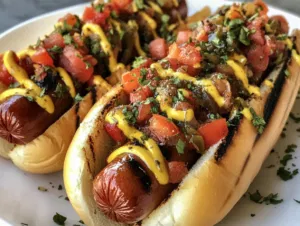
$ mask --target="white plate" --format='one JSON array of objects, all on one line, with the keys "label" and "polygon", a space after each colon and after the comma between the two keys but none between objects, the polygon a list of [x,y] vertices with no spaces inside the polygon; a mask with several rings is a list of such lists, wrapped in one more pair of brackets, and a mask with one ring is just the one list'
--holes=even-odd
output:
[{"label": "white plate", "polygon": [[[64,190],[58,190],[58,186],[63,184],[62,174],[58,173],[50,175],[33,175],[25,173],[19,170],[10,162],[0,158],[0,225],[20,225],[24,222],[30,226],[41,226],[56,225],[52,219],[53,215],[57,212],[67,217],[66,225],[78,224],[79,218],[72,208],[69,202],[64,199],[66,195]],[[242,198],[229,214],[218,226],[233,225],[240,225],[255,226],[262,225],[283,226],[281,225],[295,226],[300,224],[300,204],[296,203],[293,199],[300,199],[300,176],[296,176],[294,179],[287,182],[282,181],[275,173],[279,167],[279,160],[277,156],[283,156],[287,145],[293,143],[300,145],[299,136],[296,129],[300,127],[289,120],[285,139],[280,139],[275,147],[276,153],[271,154],[265,163],[261,171],[249,189],[252,193],[258,189],[264,195],[271,193],[279,193],[279,197],[284,199],[284,202],[278,205],[259,205],[249,200],[249,198]],[[8,49],[19,50],[30,44],[34,44],[39,36],[41,37],[51,31],[56,20],[69,12],[81,15],[85,5],[78,5],[35,18],[11,29],[4,33],[0,37],[0,53]],[[189,9],[190,15],[208,4],[214,10],[225,2],[221,0],[200,1],[198,0],[188,0]],[[284,15],[290,23],[291,28],[300,27],[300,18],[286,12],[271,7],[270,13]],[[300,166],[300,158],[299,153],[295,152],[294,156],[298,156],[298,159],[294,159],[288,163],[294,163]],[[300,112],[300,103],[298,102],[294,107],[293,112]],[[38,190],[38,186],[42,186],[48,189],[48,192],[42,192]],[[276,167],[269,169],[265,167],[274,163]],[[250,214],[255,214],[255,217],[251,217]]]}]

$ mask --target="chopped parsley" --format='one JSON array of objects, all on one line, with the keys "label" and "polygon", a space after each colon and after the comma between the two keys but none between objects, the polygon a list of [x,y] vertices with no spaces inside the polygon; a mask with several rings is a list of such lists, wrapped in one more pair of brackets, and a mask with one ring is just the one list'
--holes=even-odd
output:
[{"label": "chopped parsley", "polygon": [[66,199],[64,200],[69,201],[69,198],[67,197],[64,198]]},{"label": "chopped parsley", "polygon": [[68,219],[66,217],[58,213],[56,213],[53,217],[53,221],[58,225],[65,225],[65,221]]},{"label": "chopped parsley", "polygon": [[257,215],[255,214],[250,214],[251,217],[255,217]]},{"label": "chopped parsley", "polygon": [[83,224],[85,223],[81,220],[80,219],[79,223]]},{"label": "chopped parsley", "polygon": [[288,36],[287,34],[281,34],[277,36],[276,39],[279,40],[285,40],[289,37]]},{"label": "chopped parsley", "polygon": [[21,226],[28,226],[28,224],[26,223],[21,223]]},{"label": "chopped parsley", "polygon": [[290,73],[288,69],[287,68],[284,72],[286,77],[288,78],[290,75]]},{"label": "chopped parsley", "polygon": [[42,88],[42,90],[39,96],[41,97],[45,96],[46,88]]},{"label": "chopped parsley", "polygon": [[300,121],[300,117],[296,116],[296,114],[292,113],[291,112],[289,116],[295,123],[299,123]]},{"label": "chopped parsley", "polygon": [[255,110],[252,108],[250,108],[250,111],[253,117],[252,122],[254,126],[257,130],[259,134],[262,134],[266,125],[266,123],[264,119],[256,114]]},{"label": "chopped parsley", "polygon": [[60,184],[58,187],[58,190],[62,190],[63,188],[64,187]]},{"label": "chopped parsley", "polygon": [[86,69],[88,69],[92,67],[91,63],[87,61],[84,62],[86,66]]},{"label": "chopped parsley", "polygon": [[298,203],[299,205],[300,203],[300,201],[295,199],[293,200]]},{"label": "chopped parsley", "polygon": [[144,1],[142,0],[134,0],[134,2],[138,9],[144,9],[145,8]]},{"label": "chopped parsley", "polygon": [[277,170],[277,174],[282,180],[286,181],[291,179],[299,173],[298,170],[299,169],[296,169],[292,171],[287,170],[283,167],[281,167]]},{"label": "chopped parsley", "polygon": [[118,17],[118,16],[115,10],[112,10],[110,14],[110,15],[113,19],[117,19]]},{"label": "chopped parsley", "polygon": [[138,80],[141,85],[147,85],[148,83],[147,78],[146,78],[148,73],[147,69],[143,68],[140,70],[141,79],[140,77],[139,80]]},{"label": "chopped parsley", "polygon": [[134,68],[138,68],[139,67],[146,62],[146,59],[142,56],[138,56],[140,57],[136,57],[135,60],[136,61],[133,61],[132,67]]},{"label": "chopped parsley", "polygon": [[141,138],[142,141],[144,142],[148,140],[150,138],[145,134],[143,134],[143,136]]},{"label": "chopped parsley", "polygon": [[68,90],[66,86],[60,83],[58,83],[54,92],[55,97],[60,98],[62,98],[64,95]]},{"label": "chopped parsley", "polygon": [[99,4],[95,6],[94,5],[94,9],[98,12],[103,12],[104,8],[105,5],[103,4]]},{"label": "chopped parsley", "polygon": [[295,152],[295,150],[297,147],[297,145],[293,144],[289,144],[291,145],[288,145],[285,151],[285,153],[290,153]]},{"label": "chopped parsley", "polygon": [[71,35],[69,34],[67,34],[63,36],[64,42],[66,45],[71,45],[73,43],[73,39]]},{"label": "chopped parsley", "polygon": [[54,46],[50,49],[48,50],[52,53],[54,53],[58,54],[62,53],[63,49],[59,46],[56,45]]},{"label": "chopped parsley", "polygon": [[185,142],[184,142],[180,139],[179,139],[176,145],[177,152],[180,154],[184,154],[185,144],[186,146]]},{"label": "chopped parsley", "polygon": [[130,124],[135,124],[137,119],[138,114],[138,110],[137,107],[133,107],[131,110],[126,107],[122,110],[123,115],[124,114],[126,121]]},{"label": "chopped parsley", "polygon": [[26,96],[26,99],[31,102],[35,101],[33,100],[35,99],[31,96]]},{"label": "chopped parsley", "polygon": [[77,93],[74,99],[75,103],[78,103],[83,100],[83,97],[78,93]]},{"label": "chopped parsley", "polygon": [[267,205],[271,204],[275,205],[283,202],[283,199],[279,199],[278,197],[278,193],[275,194],[271,193],[267,196],[265,197],[262,196],[258,190],[255,191],[257,192],[251,193],[253,194],[249,193],[249,196],[250,200],[256,203],[261,204],[263,203]]},{"label": "chopped parsley", "polygon": [[48,189],[44,187],[40,186],[38,188],[39,191],[46,192],[48,191]]},{"label": "chopped parsley", "polygon": [[284,155],[284,156],[280,161],[280,163],[284,166],[286,166],[288,161],[294,158],[292,156],[291,154],[288,154]]}]

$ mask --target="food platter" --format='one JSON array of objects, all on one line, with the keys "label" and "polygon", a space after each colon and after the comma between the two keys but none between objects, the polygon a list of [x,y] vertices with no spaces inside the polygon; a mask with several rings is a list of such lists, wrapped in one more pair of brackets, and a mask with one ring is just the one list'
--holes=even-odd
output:
[{"label": "food platter", "polygon": [[[67,217],[66,225],[80,225],[79,218],[68,201],[63,186],[62,173],[57,173],[49,175],[33,175],[25,173],[14,167],[12,163],[1,158],[0,161],[0,177],[2,182],[0,184],[0,224],[3,225],[31,225],[55,225],[52,219],[56,212]],[[285,182],[276,175],[277,170],[280,166],[279,161],[285,153],[286,147],[291,144],[300,144],[297,140],[300,134],[297,130],[300,126],[295,121],[290,118],[281,138],[274,149],[275,150],[266,161],[261,171],[248,190],[252,193],[258,190],[262,195],[266,196],[271,193],[278,193],[278,197],[285,201],[277,205],[273,205],[257,204],[249,199],[249,195],[245,195],[224,220],[218,225],[297,225],[300,220],[300,204],[293,199],[300,200],[300,194],[298,190],[300,186],[300,179],[297,175],[291,180]],[[50,32],[55,22],[59,18],[63,16],[68,12],[81,15],[85,6],[84,4],[57,11],[32,19],[5,32],[0,37],[0,53],[8,49],[19,50],[30,44],[34,44],[38,36],[42,36]],[[212,0],[206,3],[194,0],[188,0],[189,14],[192,14],[206,6],[210,7],[212,11],[216,10],[219,6],[224,5],[224,1],[218,0]],[[271,15],[280,14],[285,16],[290,23],[290,28],[296,28],[300,23],[300,18],[289,13],[271,7]],[[296,151],[293,155],[293,159],[288,164],[292,169],[296,169],[300,162],[300,154]],[[293,110],[295,114],[300,113],[300,103],[298,99]],[[295,168],[290,164],[295,164]]]}]

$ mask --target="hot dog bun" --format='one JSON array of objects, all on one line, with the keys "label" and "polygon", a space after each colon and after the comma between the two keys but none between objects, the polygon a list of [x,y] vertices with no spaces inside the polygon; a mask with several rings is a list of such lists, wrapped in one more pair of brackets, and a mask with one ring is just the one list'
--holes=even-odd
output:
[{"label": "hot dog bun", "polygon": [[[220,142],[210,148],[206,154],[199,159],[176,190],[174,190],[169,198],[142,221],[142,225],[213,225],[219,222],[227,214],[246,191],[260,169],[264,160],[276,142],[279,136],[295,100],[300,83],[300,67],[294,58],[291,58],[273,71],[267,78],[276,81],[274,87],[272,87],[263,82],[260,88],[261,96],[250,101],[250,106],[261,116],[265,117],[268,124],[263,134],[259,137],[250,120],[243,118],[240,122],[231,139],[227,140],[226,153],[220,156],[221,148]],[[106,218],[98,209],[94,200],[92,191],[94,178],[106,164],[105,160],[111,150],[111,140],[103,128],[105,112],[113,105],[115,100],[119,100],[122,95],[122,87],[118,86],[109,92],[92,108],[76,133],[67,154],[64,167],[64,180],[67,193],[71,203],[85,224],[93,226],[100,225],[120,225]],[[300,52],[300,31],[295,31],[296,49]],[[284,72],[287,66],[291,75],[286,80]],[[220,160],[216,162],[217,156]]]},{"label": "hot dog bun", "polygon": [[[75,105],[70,109],[52,125],[41,135],[37,138],[25,145],[19,145],[15,146],[2,139],[0,141],[2,147],[1,152],[1,156],[8,158],[17,166],[21,169],[28,172],[41,174],[42,173],[50,173],[62,170],[65,156],[69,145],[77,129],[77,120],[81,122],[91,107],[93,106],[94,102],[92,93],[90,93],[84,97],[82,101]],[[100,99],[111,87],[104,79],[95,90],[96,100]]]}]

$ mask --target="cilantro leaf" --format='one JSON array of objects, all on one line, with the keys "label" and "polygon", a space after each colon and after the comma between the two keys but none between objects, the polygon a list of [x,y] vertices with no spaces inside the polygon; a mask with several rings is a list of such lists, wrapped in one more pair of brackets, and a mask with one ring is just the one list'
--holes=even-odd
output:
[{"label": "cilantro leaf", "polygon": [[252,108],[250,108],[250,111],[253,117],[252,122],[254,126],[257,130],[259,134],[262,134],[266,125],[266,123],[264,119],[256,114],[255,110]]},{"label": "cilantro leaf", "polygon": [[58,225],[63,225],[61,226],[65,225],[65,222],[67,219],[65,216],[61,215],[58,213],[56,213],[53,217],[53,221]]},{"label": "cilantro leaf", "polygon": [[185,144],[186,146],[185,142],[184,142],[180,139],[179,139],[176,145],[177,152],[180,154],[184,154]]}]

